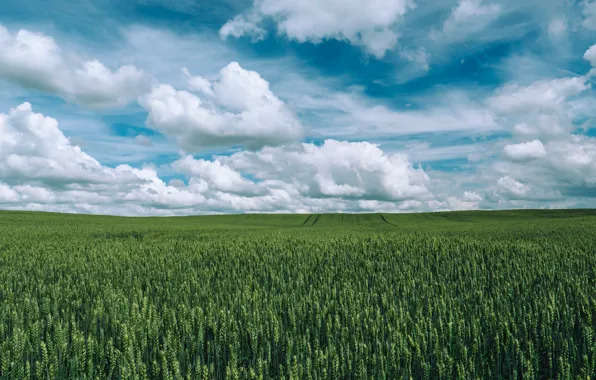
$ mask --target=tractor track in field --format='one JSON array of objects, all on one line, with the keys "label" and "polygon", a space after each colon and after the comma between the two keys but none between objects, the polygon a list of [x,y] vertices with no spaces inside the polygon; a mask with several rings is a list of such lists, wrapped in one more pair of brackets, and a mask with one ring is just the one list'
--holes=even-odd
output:
[{"label": "tractor track in field", "polygon": [[313,227],[319,220],[321,216],[321,214],[316,214],[316,215],[312,224]]},{"label": "tractor track in field", "polygon": [[384,222],[388,224],[394,226],[398,226],[394,224],[390,222],[389,222],[383,214],[379,214],[380,217],[383,221]]},{"label": "tractor track in field", "polygon": [[308,215],[308,216],[301,225],[301,226],[305,226],[311,219],[313,216],[313,214],[312,214]]}]

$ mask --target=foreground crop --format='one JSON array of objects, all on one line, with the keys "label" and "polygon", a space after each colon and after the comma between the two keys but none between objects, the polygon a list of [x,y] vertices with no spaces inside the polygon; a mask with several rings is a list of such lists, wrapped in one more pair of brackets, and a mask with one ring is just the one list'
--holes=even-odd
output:
[{"label": "foreground crop", "polygon": [[429,228],[431,221],[401,229],[389,219],[385,228],[367,229],[361,226],[338,228],[245,228],[174,221],[120,221],[62,216],[58,219],[6,214],[0,238],[0,374],[2,378],[25,379],[161,378],[168,379],[203,378],[369,378],[373,379],[416,378],[588,378],[596,376],[596,242],[592,236],[596,222],[588,217],[543,220],[539,218],[516,224],[495,222],[487,226],[461,222]]}]

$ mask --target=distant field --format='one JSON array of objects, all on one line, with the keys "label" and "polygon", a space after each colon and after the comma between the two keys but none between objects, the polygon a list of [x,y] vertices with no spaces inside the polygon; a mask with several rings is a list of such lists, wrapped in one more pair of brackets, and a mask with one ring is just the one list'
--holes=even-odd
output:
[{"label": "distant field", "polygon": [[477,223],[488,223],[509,221],[514,223],[532,221],[548,223],[551,219],[568,219],[596,217],[596,209],[571,209],[569,210],[518,210],[496,211],[468,211],[394,214],[386,213],[356,214],[254,214],[166,217],[126,217],[68,214],[36,212],[12,211],[0,211],[0,223],[4,224],[19,223],[29,224],[42,223],[78,223],[99,225],[104,224],[138,226],[156,225],[160,226],[193,226],[197,228],[224,227],[275,227],[334,227],[357,226],[378,228],[386,224],[393,227],[406,226],[414,226],[422,228],[453,225],[458,222]]},{"label": "distant field", "polygon": [[596,378],[596,210],[521,210],[406,214],[239,215],[156,218],[136,218],[0,211],[0,377],[10,379],[110,379],[281,378],[291,379],[500,378]]}]

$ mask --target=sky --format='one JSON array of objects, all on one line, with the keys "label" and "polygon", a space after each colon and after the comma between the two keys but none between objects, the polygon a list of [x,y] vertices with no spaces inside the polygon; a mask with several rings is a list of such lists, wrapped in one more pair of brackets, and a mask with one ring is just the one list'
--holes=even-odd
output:
[{"label": "sky", "polygon": [[596,99],[593,87],[596,79],[596,1],[546,0],[301,0],[79,0],[7,0],[0,9],[0,209],[48,211],[139,216],[233,213],[410,212],[482,209],[553,208],[596,207]]}]

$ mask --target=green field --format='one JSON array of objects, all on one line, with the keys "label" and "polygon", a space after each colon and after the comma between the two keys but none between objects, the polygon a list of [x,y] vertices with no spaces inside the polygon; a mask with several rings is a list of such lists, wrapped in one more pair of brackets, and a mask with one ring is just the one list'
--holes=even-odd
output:
[{"label": "green field", "polygon": [[156,218],[133,218],[22,212],[0,212],[0,378],[5,379],[190,379],[213,378],[258,379],[365,379],[499,378],[596,379],[596,210],[518,211],[393,214],[243,215]]}]

